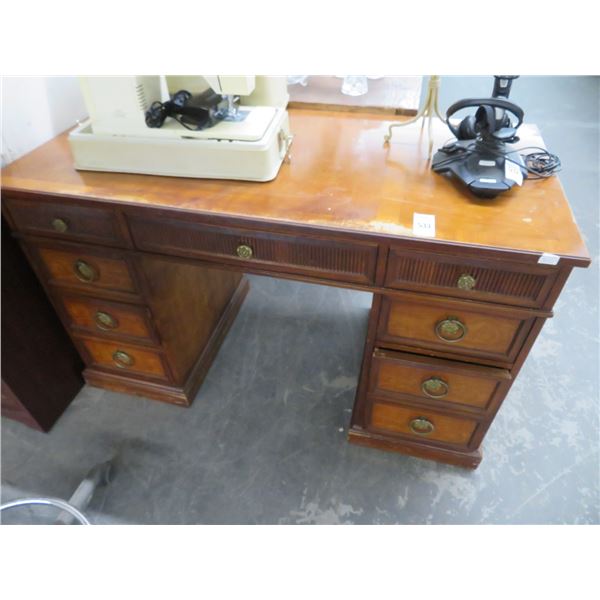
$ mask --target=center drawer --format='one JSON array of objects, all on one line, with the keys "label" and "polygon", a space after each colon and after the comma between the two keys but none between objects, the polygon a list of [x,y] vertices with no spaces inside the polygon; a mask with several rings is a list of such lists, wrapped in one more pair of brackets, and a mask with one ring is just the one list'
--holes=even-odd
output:
[{"label": "center drawer", "polygon": [[130,215],[128,219],[132,236],[136,247],[142,250],[188,257],[197,257],[241,264],[251,270],[254,264],[257,268],[292,273],[301,273],[310,276],[357,283],[370,284],[374,282],[378,245],[364,242],[331,241],[315,237],[278,234],[250,230],[208,226],[204,224],[168,219],[156,219]]}]

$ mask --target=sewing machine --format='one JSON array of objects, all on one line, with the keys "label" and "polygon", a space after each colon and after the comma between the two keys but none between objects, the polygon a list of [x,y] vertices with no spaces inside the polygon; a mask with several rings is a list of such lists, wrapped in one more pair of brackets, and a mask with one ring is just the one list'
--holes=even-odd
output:
[{"label": "sewing machine", "polygon": [[[286,108],[289,99],[285,77],[225,76],[184,76],[81,77],[80,82],[89,118],[69,134],[69,141],[77,169],[187,177],[268,181],[275,178],[292,141]],[[209,97],[212,101],[210,115],[201,128],[192,127],[180,116],[168,116],[159,124],[149,126],[148,112],[152,107],[160,111],[183,89],[194,99]]]}]

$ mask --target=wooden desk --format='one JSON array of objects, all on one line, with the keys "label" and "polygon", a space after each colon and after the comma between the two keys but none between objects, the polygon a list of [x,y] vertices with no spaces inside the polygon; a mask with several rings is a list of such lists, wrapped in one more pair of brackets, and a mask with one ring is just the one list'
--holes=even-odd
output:
[{"label": "wooden desk", "polygon": [[[492,201],[476,200],[453,182],[432,172],[426,159],[427,140],[418,127],[404,129],[388,150],[381,143],[388,124],[385,116],[292,109],[290,115],[294,139],[291,164],[284,164],[276,180],[266,183],[201,180],[74,171],[66,135],[62,135],[6,168],[2,174],[3,210],[86,363],[84,377],[90,384],[184,405],[191,403],[247,291],[243,271],[374,292],[373,303],[349,437],[354,442],[473,468],[481,461],[480,444],[573,268],[591,263],[558,178],[529,183]],[[414,212],[436,215],[436,238],[418,238],[411,233]],[[523,145],[541,144],[534,127],[522,127]],[[557,265],[539,264],[543,253],[557,255]],[[442,126],[437,133],[439,145],[451,136]]]}]

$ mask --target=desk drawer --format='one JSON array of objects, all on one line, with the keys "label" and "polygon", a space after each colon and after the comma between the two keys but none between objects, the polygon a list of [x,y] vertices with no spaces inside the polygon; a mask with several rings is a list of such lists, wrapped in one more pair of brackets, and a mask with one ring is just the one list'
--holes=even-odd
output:
[{"label": "desk drawer", "polygon": [[478,421],[454,416],[450,416],[426,409],[419,408],[407,405],[398,405],[375,401],[370,408],[369,428],[381,432],[400,435],[411,439],[415,439],[439,442],[466,447],[470,442],[478,426]]},{"label": "desk drawer", "polygon": [[374,282],[378,246],[374,244],[324,240],[306,236],[295,236],[247,230],[216,227],[167,219],[160,220],[129,216],[130,228],[136,247],[142,250],[172,254],[187,257],[193,256],[246,265],[250,270],[254,265],[259,269],[305,274],[309,276],[366,284]]},{"label": "desk drawer", "polygon": [[70,286],[91,291],[103,290],[133,294],[137,292],[133,271],[127,260],[119,251],[97,250],[83,247],[79,248],[75,245],[60,244],[55,246],[33,245],[27,246],[37,257],[43,268],[49,283],[62,286]]},{"label": "desk drawer", "polygon": [[481,414],[502,400],[510,385],[511,377],[508,371],[489,367],[469,365],[452,361],[422,357],[414,355],[376,350],[373,355],[369,387],[370,394],[400,401],[412,399],[452,409],[476,409]]},{"label": "desk drawer", "polygon": [[391,248],[387,265],[385,286],[393,288],[429,292],[471,299],[535,307],[541,306],[549,292],[556,276],[556,270],[549,267],[500,262],[487,262],[474,259],[464,260],[454,256],[429,254],[425,255],[414,252]]},{"label": "desk drawer", "polygon": [[89,365],[105,368],[116,372],[140,375],[162,380],[168,380],[167,370],[160,353],[147,349],[124,344],[117,342],[94,339],[80,338],[79,343],[83,346],[84,355]]},{"label": "desk drawer", "polygon": [[111,209],[63,203],[41,199],[37,200],[26,200],[6,199],[9,209],[17,230],[25,234],[51,236],[59,237],[65,239],[111,244],[120,244],[124,241],[115,213]]},{"label": "desk drawer", "polygon": [[383,297],[382,312],[377,336],[380,343],[418,349],[429,349],[461,358],[466,357],[485,359],[508,365],[515,360],[536,317],[529,310],[457,301],[445,298],[435,298],[408,294],[404,297]]},{"label": "desk drawer", "polygon": [[85,333],[107,337],[145,343],[157,343],[158,339],[154,334],[149,310],[144,307],[80,296],[63,295],[56,300],[62,307],[70,328],[76,333]]}]

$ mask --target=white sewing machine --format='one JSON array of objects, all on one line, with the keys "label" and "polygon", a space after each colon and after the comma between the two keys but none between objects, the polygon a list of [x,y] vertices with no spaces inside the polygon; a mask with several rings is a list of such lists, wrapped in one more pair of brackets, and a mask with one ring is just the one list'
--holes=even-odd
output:
[{"label": "white sewing machine", "polygon": [[[79,79],[90,118],[70,133],[69,140],[77,169],[188,177],[269,181],[276,176],[292,141],[286,108],[289,98],[285,77],[235,76],[132,76],[128,77],[84,77]],[[178,115],[166,117],[160,126],[147,126],[146,114],[151,107],[165,105],[179,90],[185,90],[197,99],[202,94],[218,98],[219,104],[211,109],[209,121],[200,130],[190,126]]]}]

